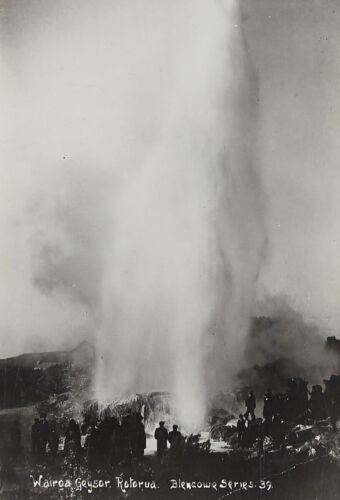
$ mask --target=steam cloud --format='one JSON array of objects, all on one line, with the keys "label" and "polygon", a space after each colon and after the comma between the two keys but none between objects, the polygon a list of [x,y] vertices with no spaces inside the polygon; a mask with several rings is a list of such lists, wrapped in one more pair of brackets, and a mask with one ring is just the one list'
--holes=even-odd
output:
[{"label": "steam cloud", "polygon": [[[84,32],[93,43],[74,58],[63,48],[62,64],[75,65],[75,76],[86,78],[86,94],[70,91],[64,73],[45,72],[47,80],[36,87],[53,86],[56,73],[58,89],[68,88],[68,109],[58,123],[59,110],[53,109],[56,129],[65,131],[50,147],[52,156],[65,150],[57,165],[37,173],[42,192],[32,202],[28,216],[35,227],[30,239],[34,287],[47,296],[66,297],[87,315],[85,335],[93,341],[93,331],[97,335],[98,367],[95,385],[98,398],[109,398],[125,392],[164,390],[172,392],[174,410],[179,423],[189,430],[200,430],[206,412],[209,393],[230,388],[241,364],[247,332],[252,315],[256,283],[265,243],[261,189],[258,174],[256,86],[244,45],[237,1],[160,1],[140,3],[108,2],[100,36],[91,17],[78,14],[74,38]],[[60,19],[60,28],[70,22],[71,11],[66,19]],[[85,141],[86,131],[90,131],[91,141]],[[104,52],[94,50],[97,46],[106,48]],[[101,89],[92,95],[92,88]]]},{"label": "steam cloud", "polygon": [[332,373],[337,373],[339,369],[339,357],[337,352],[327,348],[324,336],[325,332],[316,324],[307,322],[302,315],[294,310],[285,297],[276,296],[275,298],[267,299],[265,304],[260,304],[261,313],[265,315],[254,320],[247,343],[245,354],[245,366],[250,365],[250,369],[240,370],[241,381],[253,386],[269,387],[281,389],[285,386],[287,378],[294,377],[302,377],[312,384],[321,384],[323,379],[329,378]]},{"label": "steam cloud", "polygon": [[108,242],[100,329],[98,338],[101,354],[97,383],[98,392],[104,397],[123,390],[138,391],[166,389],[172,392],[175,412],[181,424],[188,429],[199,429],[205,416],[208,392],[227,387],[240,362],[252,312],[255,284],[264,246],[264,235],[261,194],[257,178],[256,117],[254,85],[242,43],[236,2],[200,2],[187,1],[171,7],[176,34],[166,21],[162,27],[168,50],[166,61],[157,61],[172,79],[167,92],[167,105],[164,109],[157,139],[146,155],[129,176],[120,182],[112,202],[112,233]]}]

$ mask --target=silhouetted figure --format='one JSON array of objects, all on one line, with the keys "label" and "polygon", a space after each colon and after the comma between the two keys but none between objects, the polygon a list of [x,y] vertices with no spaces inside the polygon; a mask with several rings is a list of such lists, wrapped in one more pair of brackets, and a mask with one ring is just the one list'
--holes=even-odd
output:
[{"label": "silhouetted figure", "polygon": [[48,441],[49,435],[49,424],[46,418],[46,414],[42,413],[40,418],[39,427],[39,435],[40,433],[39,440],[39,453],[43,456],[46,452],[46,446]]},{"label": "silhouetted figure", "polygon": [[118,463],[120,460],[122,456],[122,438],[121,440],[122,432],[121,427],[117,419],[113,417],[113,428],[111,434],[111,455],[110,462],[111,464]]},{"label": "silhouetted figure", "polygon": [[127,414],[123,417],[122,422],[122,426],[126,435],[128,439],[129,453],[131,457],[132,453],[132,450],[134,445],[133,440],[134,442],[135,425],[136,421],[135,414],[132,414],[132,413],[131,409],[127,409]]},{"label": "silhouetted figure", "polygon": [[284,422],[288,422],[289,420],[289,399],[287,393],[282,393],[278,396],[280,396],[280,408],[281,410],[280,415],[281,415]]},{"label": "silhouetted figure", "polygon": [[40,437],[40,425],[39,418],[34,418],[34,423],[31,428],[31,446],[32,454],[34,455],[38,455],[40,450],[40,441],[39,443]]},{"label": "silhouetted figure", "polygon": [[81,427],[81,433],[85,436],[91,427],[91,420],[89,415],[85,413]]},{"label": "silhouetted figure", "polygon": [[117,454],[119,458],[119,461],[129,462],[131,459],[130,434],[131,426],[128,420],[123,417],[122,424],[118,430],[117,439]]},{"label": "silhouetted figure", "polygon": [[89,434],[86,439],[85,443],[85,447],[88,464],[90,469],[97,467],[98,463],[98,459],[100,442],[100,435],[98,427],[99,423],[94,424],[89,430]]},{"label": "silhouetted figure", "polygon": [[286,383],[287,405],[287,420],[291,420],[295,419],[298,413],[297,392],[297,384],[295,379],[293,378],[289,378]]},{"label": "silhouetted figure", "polygon": [[160,421],[159,423],[159,427],[155,430],[155,432],[154,436],[157,442],[157,455],[161,458],[162,458],[165,451],[167,449],[168,433],[167,429],[164,426],[165,422],[164,421]]},{"label": "silhouetted figure", "polygon": [[74,419],[70,419],[69,425],[66,432],[65,441],[65,452],[68,453],[73,452],[78,454],[81,450],[81,435],[80,431],[79,426],[75,421]]},{"label": "silhouetted figure", "polygon": [[49,436],[48,441],[50,450],[52,455],[56,455],[58,450],[59,442],[59,434],[57,428],[57,426],[55,422],[51,422],[49,426]]},{"label": "silhouetted figure", "polygon": [[306,415],[308,411],[308,402],[309,404],[308,397],[308,382],[302,379],[299,379],[299,390],[298,392],[300,404],[300,414],[302,415]]},{"label": "silhouetted figure", "polygon": [[243,437],[243,445],[248,448],[252,447],[254,445],[257,435],[257,427],[255,418],[250,420],[246,420],[245,423],[245,429]]},{"label": "silhouetted figure", "polygon": [[108,461],[110,453],[111,443],[111,435],[113,431],[113,424],[112,420],[109,416],[105,416],[104,419],[100,423],[98,427],[99,437],[99,452],[101,456],[101,462]]},{"label": "silhouetted figure", "polygon": [[289,378],[286,384],[287,388],[288,408],[288,420],[294,420],[299,419],[306,416],[308,409],[308,393],[307,382],[300,378]]},{"label": "silhouetted figure", "polygon": [[238,440],[239,445],[241,446],[243,445],[244,435],[246,427],[246,423],[243,414],[240,414],[239,417],[237,424],[237,428]]},{"label": "silhouetted figure", "polygon": [[168,435],[168,440],[170,444],[170,451],[173,456],[177,458],[181,454],[182,448],[183,437],[180,431],[178,431],[178,427],[177,425],[173,425],[173,429]]},{"label": "silhouetted figure", "polygon": [[327,415],[325,398],[320,385],[314,385],[310,394],[309,406],[311,411],[311,415],[313,419],[318,420],[324,419]]},{"label": "silhouetted figure", "polygon": [[332,426],[334,433],[336,430],[336,423],[340,416],[340,376],[332,374],[329,380],[324,380],[326,388],[324,394],[328,413],[330,417]]},{"label": "silhouetted figure", "polygon": [[264,397],[263,416],[266,426],[271,425],[273,419],[274,413],[274,396],[270,388],[268,390]]},{"label": "silhouetted figure", "polygon": [[135,416],[135,423],[133,444],[132,453],[134,457],[139,459],[143,457],[146,446],[146,437],[144,425],[142,422],[143,418],[139,412]]},{"label": "silhouetted figure", "polygon": [[115,417],[111,417],[111,427],[110,440],[111,444],[110,457],[110,462],[111,464],[116,463],[119,458],[118,452],[119,438],[120,426],[118,421]]},{"label": "silhouetted figure", "polygon": [[[105,416],[104,420],[99,423],[97,433],[97,446],[98,450],[96,453],[97,457],[101,463],[106,465],[111,464],[116,460],[116,450],[118,439],[119,424],[116,418],[107,416]],[[131,433],[130,436],[131,439]]]},{"label": "silhouetted figure", "polygon": [[253,391],[250,391],[249,395],[245,402],[247,410],[245,414],[245,417],[247,420],[250,414],[253,420],[255,420],[255,414],[256,402],[256,398]]},{"label": "silhouetted figure", "polygon": [[122,421],[122,425],[123,425],[131,430],[134,424],[134,420],[135,420],[133,415],[132,414],[131,409],[129,409],[128,408],[127,413],[123,418]]},{"label": "silhouetted figure", "polygon": [[256,435],[257,435],[256,439],[258,447],[258,450],[259,456],[262,456],[264,452],[263,443],[264,445],[264,439],[265,435],[263,422],[262,418],[258,418],[256,421]]}]

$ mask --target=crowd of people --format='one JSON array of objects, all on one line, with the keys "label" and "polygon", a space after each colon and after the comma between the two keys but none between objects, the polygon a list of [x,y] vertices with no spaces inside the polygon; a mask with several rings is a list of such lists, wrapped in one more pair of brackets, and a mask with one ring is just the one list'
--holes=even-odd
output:
[{"label": "crowd of people", "polygon": [[90,467],[105,463],[114,463],[119,461],[143,457],[146,444],[146,437],[142,414],[128,411],[120,424],[117,418],[108,416],[92,422],[85,416],[82,426],[71,418],[64,433],[64,439],[62,439],[55,422],[48,422],[44,413],[40,418],[36,418],[31,430],[32,454],[36,456],[42,456],[48,454],[56,455],[60,445],[65,455],[78,457],[85,456]]},{"label": "crowd of people", "polygon": [[56,429],[53,429],[53,425],[47,421],[46,414],[42,412],[40,418],[35,418],[34,422],[31,429],[32,451],[33,455],[41,455],[45,453],[48,442],[52,453],[56,453],[58,448],[59,436],[57,441],[56,436]]},{"label": "crowd of people", "polygon": [[241,446],[245,447],[252,446],[256,440],[261,444],[265,436],[271,436],[278,445],[283,444],[289,426],[293,423],[305,423],[309,421],[320,421],[329,417],[334,433],[336,429],[336,423],[340,416],[340,375],[332,375],[329,380],[324,380],[325,390],[319,385],[313,385],[311,391],[308,390],[308,382],[300,378],[292,378],[287,380],[285,392],[274,393],[269,388],[263,398],[262,418],[256,418],[255,412],[256,408],[256,396],[251,390],[245,401],[246,410],[244,414],[240,414],[237,424],[238,441]]},{"label": "crowd of people", "polygon": [[[110,464],[138,460],[143,457],[146,446],[146,435],[142,415],[137,412],[133,413],[129,410],[119,423],[117,418],[108,416],[91,423],[86,415],[81,426],[74,419],[70,420],[66,429],[64,439],[62,440],[54,421],[48,422],[44,413],[39,418],[35,418],[31,431],[32,454],[38,458],[47,454],[52,455],[56,454],[61,443],[61,448],[66,456],[86,457],[89,467],[95,467],[99,465]],[[169,432],[161,421],[154,434],[157,445],[157,454],[162,461],[169,442],[171,455],[177,458],[182,452],[185,440],[180,432],[177,425],[173,425],[173,431]]]},{"label": "crowd of people", "polygon": [[[38,459],[46,455],[52,456],[63,453],[67,456],[72,455],[85,458],[90,467],[105,464],[112,464],[137,460],[143,457],[146,446],[146,433],[141,413],[128,410],[120,420],[112,416],[90,418],[86,414],[81,425],[72,418],[64,428],[54,419],[48,420],[45,413],[41,413],[40,417],[35,419],[31,429],[31,454]],[[270,436],[279,447],[286,442],[287,435],[294,425],[330,419],[333,431],[336,431],[336,424],[340,416],[340,375],[332,375],[329,380],[324,380],[325,388],[315,384],[309,391],[307,382],[299,377],[287,380],[285,392],[274,393],[270,388],[264,395],[261,419],[256,415],[257,401],[254,391],[250,391],[245,401],[245,412],[239,415],[237,426],[237,440],[240,447],[252,447],[257,441],[261,450],[265,436]],[[169,445],[170,455],[175,459],[182,455],[185,447],[185,439],[179,430],[177,425],[173,425],[172,430],[168,431],[163,420],[153,433],[157,444],[157,455],[162,462]],[[20,421],[16,420],[11,424],[10,433],[11,448],[19,451],[22,446]]]}]

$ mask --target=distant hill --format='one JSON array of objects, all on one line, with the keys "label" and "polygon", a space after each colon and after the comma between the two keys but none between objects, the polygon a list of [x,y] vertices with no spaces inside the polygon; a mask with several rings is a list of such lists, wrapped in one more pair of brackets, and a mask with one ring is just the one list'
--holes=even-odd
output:
[{"label": "distant hill", "polygon": [[77,383],[77,379],[81,378],[83,385],[90,384],[95,358],[95,350],[92,345],[85,341],[69,351],[61,351],[37,353],[28,353],[5,359],[0,359],[0,408],[11,408],[25,406],[43,401],[54,395],[61,394],[70,390]]},{"label": "distant hill", "polygon": [[7,367],[27,368],[40,366],[44,364],[66,363],[91,363],[94,361],[95,351],[94,347],[86,341],[84,341],[71,350],[56,351],[36,353],[26,353],[18,356],[0,359],[0,369]]}]

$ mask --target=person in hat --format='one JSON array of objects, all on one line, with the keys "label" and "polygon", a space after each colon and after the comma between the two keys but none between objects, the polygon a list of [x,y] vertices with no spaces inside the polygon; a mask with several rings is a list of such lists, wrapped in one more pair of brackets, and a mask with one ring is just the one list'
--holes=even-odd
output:
[{"label": "person in hat", "polygon": [[49,434],[49,424],[47,420],[46,413],[42,413],[40,418],[39,427],[40,432],[39,441],[39,453],[43,456],[46,452],[46,448],[48,440]]},{"label": "person in hat", "polygon": [[255,395],[253,391],[251,391],[250,390],[249,395],[245,402],[247,411],[246,412],[244,416],[248,420],[249,415],[251,415],[252,420],[255,421],[256,417],[255,418],[256,399]]},{"label": "person in hat", "polygon": [[79,426],[77,422],[73,419],[69,420],[69,425],[66,432],[65,441],[65,450],[67,453],[74,452],[79,453],[81,450],[81,435]]},{"label": "person in hat", "polygon": [[143,418],[141,414],[137,412],[136,416],[135,431],[135,438],[134,455],[139,459],[143,457],[145,448],[146,448],[146,439],[145,428],[143,422],[142,423]]},{"label": "person in hat", "polygon": [[181,447],[183,438],[182,435],[180,431],[178,431],[178,427],[177,425],[173,425],[173,430],[169,433],[168,440],[170,444],[170,451],[173,456],[177,457],[180,455],[181,451]]},{"label": "person in hat", "polygon": [[157,455],[162,459],[164,453],[167,448],[168,435],[168,431],[167,430],[164,426],[165,422],[164,421],[160,421],[158,426],[160,427],[156,428],[154,436],[157,442]]},{"label": "person in hat", "polygon": [[240,413],[239,418],[237,424],[238,443],[241,447],[243,444],[245,431],[246,429],[246,422],[242,413],[241,415]]}]

